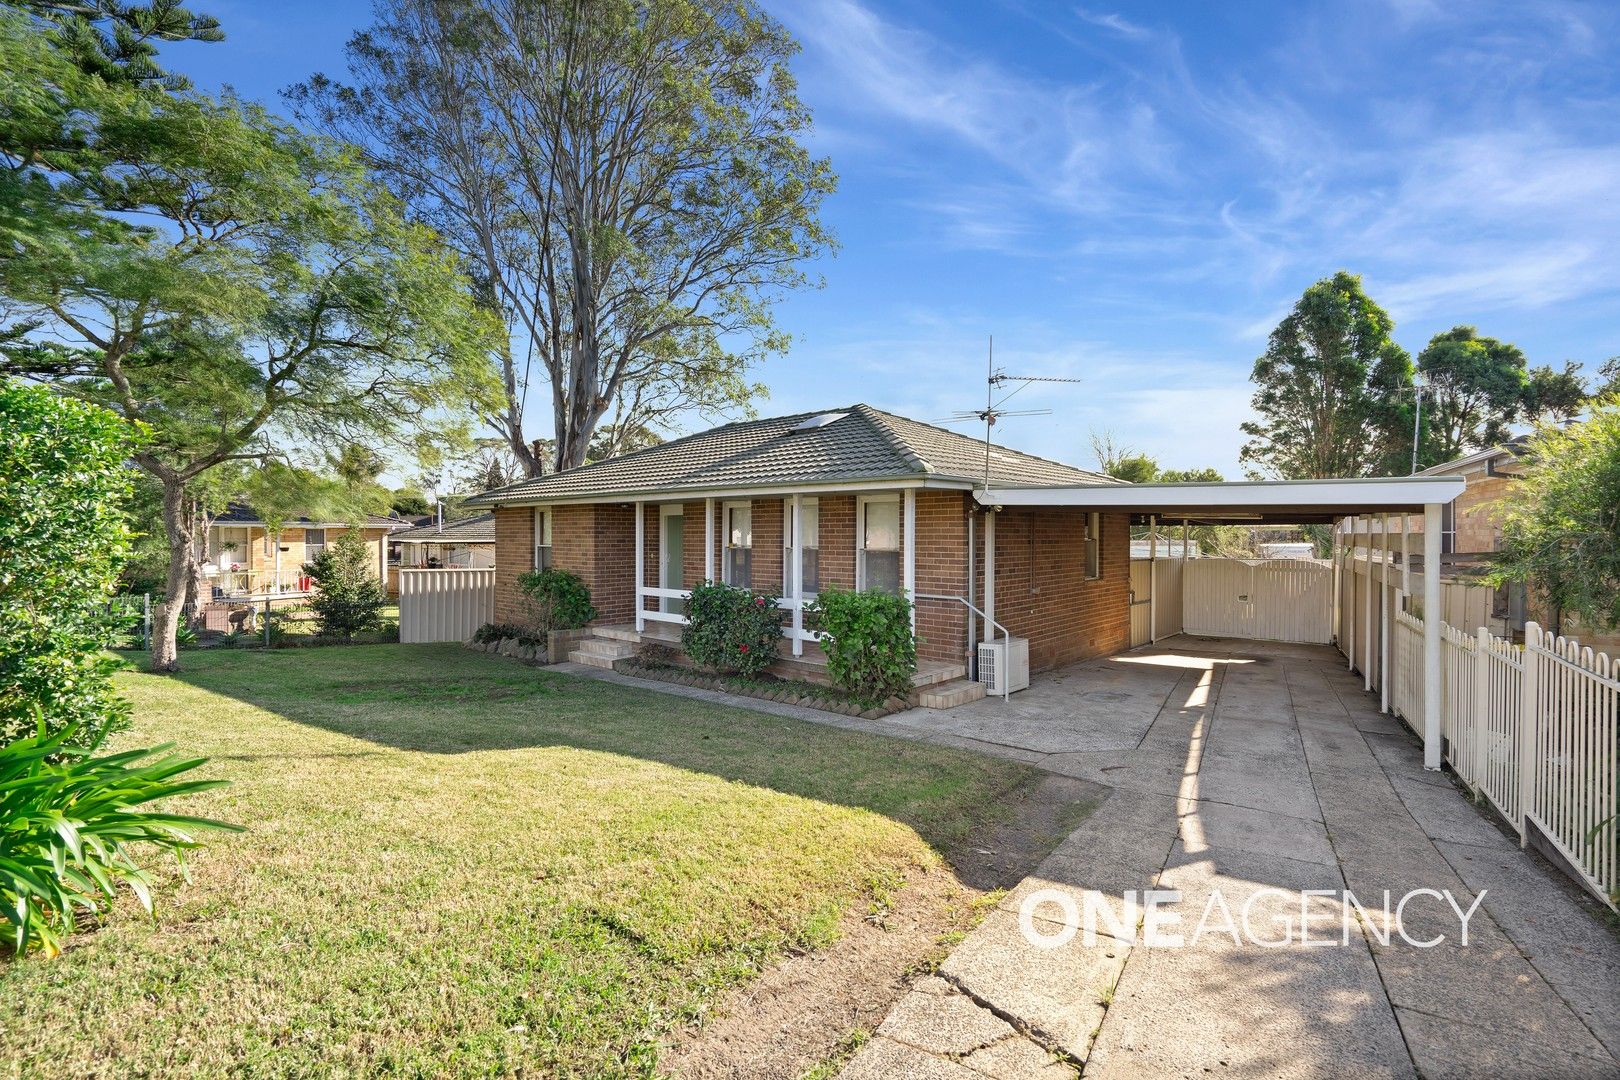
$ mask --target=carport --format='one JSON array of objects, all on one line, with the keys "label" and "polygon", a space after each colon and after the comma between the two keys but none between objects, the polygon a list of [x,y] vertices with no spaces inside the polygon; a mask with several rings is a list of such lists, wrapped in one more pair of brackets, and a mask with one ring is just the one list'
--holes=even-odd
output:
[{"label": "carport", "polygon": [[[985,641],[994,641],[996,560],[995,519],[1002,508],[1065,508],[1111,514],[1128,514],[1151,527],[1181,525],[1336,524],[1360,518],[1382,518],[1386,526],[1379,530],[1387,549],[1389,517],[1422,517],[1423,566],[1436,567],[1440,563],[1444,508],[1463,492],[1464,482],[1459,477],[1417,476],[1410,477],[1321,480],[1021,487],[985,487],[973,493],[985,511],[984,582]],[[1426,768],[1439,769],[1441,761],[1441,721],[1439,695],[1428,695],[1423,718]],[[1423,663],[1426,685],[1438,685],[1441,678],[1441,621],[1425,620]],[[1438,611],[1441,605],[1440,576],[1427,572],[1422,581],[1424,611]],[[1332,604],[1329,621],[1337,642],[1342,580],[1329,593],[1314,594],[1308,602]]]}]

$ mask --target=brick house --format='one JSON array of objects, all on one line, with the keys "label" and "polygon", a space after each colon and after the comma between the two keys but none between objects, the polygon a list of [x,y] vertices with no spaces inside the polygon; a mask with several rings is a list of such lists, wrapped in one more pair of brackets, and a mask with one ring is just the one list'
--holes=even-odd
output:
[{"label": "brick house", "polygon": [[[985,512],[972,495],[984,483],[987,459],[985,442],[863,405],[735,423],[624,456],[507,486],[470,500],[493,509],[496,541],[495,620],[518,621],[522,614],[515,578],[533,566],[558,566],[578,573],[590,587],[601,625],[633,627],[638,633],[672,637],[681,619],[681,592],[708,578],[776,593],[792,614],[784,658],[813,664],[819,652],[803,621],[802,604],[823,587],[903,591],[912,598],[920,664],[949,677],[964,673],[985,626],[967,604],[987,610],[1014,636],[1030,640],[1030,668],[1037,670],[1123,649],[1129,644],[1129,514],[1072,507],[1018,507],[1002,511],[992,594],[985,589]],[[991,485],[1117,485],[1111,477],[994,446],[987,457]]]},{"label": "brick house", "polygon": [[270,529],[251,506],[234,502],[209,525],[204,553],[203,575],[215,596],[231,598],[305,594],[310,587],[301,567],[325,546],[348,532],[358,532],[368,545],[380,579],[388,580],[388,536],[411,526],[408,522],[376,514],[356,523],[298,517],[285,522],[278,531]]}]

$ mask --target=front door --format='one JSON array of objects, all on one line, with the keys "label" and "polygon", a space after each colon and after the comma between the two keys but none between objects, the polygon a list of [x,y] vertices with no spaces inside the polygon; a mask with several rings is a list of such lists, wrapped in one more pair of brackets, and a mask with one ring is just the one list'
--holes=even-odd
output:
[{"label": "front door", "polygon": [[[660,587],[667,589],[683,589],[684,517],[680,507],[664,508],[661,517],[660,570]],[[660,609],[666,613],[683,614],[685,609],[684,600],[665,596],[661,601]]]}]

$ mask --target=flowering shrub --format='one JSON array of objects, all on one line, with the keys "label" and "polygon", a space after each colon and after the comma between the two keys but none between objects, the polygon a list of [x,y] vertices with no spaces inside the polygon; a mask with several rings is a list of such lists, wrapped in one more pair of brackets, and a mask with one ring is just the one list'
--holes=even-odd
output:
[{"label": "flowering shrub", "polygon": [[720,672],[753,675],[762,671],[777,659],[777,648],[787,613],[778,607],[775,595],[706,581],[694,587],[686,608],[688,622],[682,633],[682,645],[688,656],[701,665]]},{"label": "flowering shrub", "polygon": [[915,640],[910,623],[911,603],[903,596],[872,591],[854,592],[829,588],[822,590],[808,610],[816,618],[828,660],[828,673],[834,683],[862,700],[878,702],[909,693],[916,668]]}]

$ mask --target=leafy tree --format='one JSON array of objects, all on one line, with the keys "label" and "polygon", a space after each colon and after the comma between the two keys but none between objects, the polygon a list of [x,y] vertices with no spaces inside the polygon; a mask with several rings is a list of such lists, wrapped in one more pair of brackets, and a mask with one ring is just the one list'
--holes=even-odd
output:
[{"label": "leafy tree", "polygon": [[357,531],[344,531],[334,543],[326,546],[303,570],[313,579],[315,593],[309,602],[321,634],[348,641],[356,634],[379,629],[382,624],[381,610],[386,602],[382,584],[377,577],[371,548]]},{"label": "leafy tree", "polygon": [[0,744],[27,736],[41,720],[52,734],[72,729],[71,743],[88,747],[108,730],[127,725],[128,707],[112,691],[109,672],[117,666],[103,652],[121,636],[122,625],[109,608],[120,568],[130,549],[130,536],[122,504],[130,495],[133,475],[126,463],[137,432],[106,410],[0,377],[0,534]]},{"label": "leafy tree", "polygon": [[1407,353],[1392,340],[1393,319],[1365,294],[1359,276],[1341,271],[1310,286],[1270,336],[1267,350],[1255,363],[1251,377],[1257,388],[1251,402],[1258,419],[1241,425],[1248,438],[1240,454],[1251,473],[1294,479],[1353,477],[1400,471],[1402,448],[1412,431],[1411,364]]},{"label": "leafy tree", "polygon": [[1160,469],[1154,459],[1131,448],[1119,444],[1111,432],[1093,432],[1091,438],[1092,449],[1100,469],[1106,474],[1131,483],[1148,483],[1156,479]]},{"label": "leafy tree", "polygon": [[[763,389],[747,380],[751,366],[789,344],[770,313],[781,292],[809,283],[800,266],[831,245],[817,212],[835,183],[830,167],[799,144],[812,122],[787,64],[797,47],[783,27],[750,0],[383,0],[376,24],[350,40],[348,85],[318,75],[288,93],[302,115],[364,150],[416,215],[437,229],[478,272],[482,302],[505,319],[510,333],[497,351],[505,388],[503,404],[487,415],[529,475],[582,464],[601,418],[618,407],[621,431],[656,426],[684,411],[723,412],[742,407]],[[523,429],[533,362],[550,388],[554,445],[549,463]]]},{"label": "leafy tree", "polygon": [[1464,453],[1504,442],[1509,436],[1509,428],[1528,398],[1530,386],[1525,355],[1516,346],[1479,335],[1473,326],[1458,326],[1434,336],[1418,357],[1417,366],[1424,379],[1423,404],[1434,461],[1448,461]]},{"label": "leafy tree", "polygon": [[190,94],[158,93],[86,77],[27,20],[0,13],[0,183],[0,292],[25,318],[0,346],[3,367],[90,398],[151,429],[151,438],[133,457],[161,488],[161,516],[169,553],[166,594],[153,636],[153,668],[176,668],[176,634],[198,536],[186,513],[190,490],[206,472],[230,461],[263,460],[279,437],[315,444],[383,440],[459,408],[473,408],[491,387],[484,320],[473,306],[455,264],[429,232],[404,221],[393,198],[371,183],[349,149],[304,134],[251,105]]},{"label": "leafy tree", "polygon": [[147,5],[130,5],[117,0],[22,0],[14,5],[34,14],[56,48],[87,74],[109,83],[180,90],[190,87],[184,76],[169,73],[157,64],[157,42],[201,41],[218,43],[224,36],[216,19],[205,15],[194,15],[173,0],[159,0]]},{"label": "leafy tree", "polygon": [[1593,394],[1594,399],[1620,395],[1620,355],[1608,359],[1599,367],[1598,377],[1600,381]]},{"label": "leafy tree", "polygon": [[389,510],[392,514],[404,518],[420,517],[433,513],[433,506],[419,489],[411,488],[400,488],[392,493]]},{"label": "leafy tree", "polygon": [[1527,421],[1564,422],[1574,419],[1584,409],[1591,398],[1586,381],[1580,374],[1581,365],[1574,361],[1566,361],[1561,371],[1545,366],[1529,370],[1523,412]]},{"label": "leafy tree", "polygon": [[1531,437],[1525,457],[1528,466],[1501,515],[1502,548],[1491,576],[1495,582],[1524,581],[1551,606],[1596,629],[1620,627],[1620,398],[1611,397],[1594,405],[1587,421],[1565,428],[1545,424]]},{"label": "leafy tree", "polygon": [[1225,482],[1224,475],[1217,469],[1210,467],[1198,469],[1166,469],[1159,472],[1157,478],[1159,482],[1170,483],[1220,483]]}]

